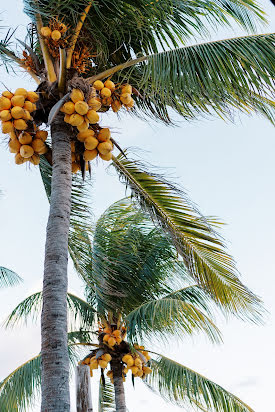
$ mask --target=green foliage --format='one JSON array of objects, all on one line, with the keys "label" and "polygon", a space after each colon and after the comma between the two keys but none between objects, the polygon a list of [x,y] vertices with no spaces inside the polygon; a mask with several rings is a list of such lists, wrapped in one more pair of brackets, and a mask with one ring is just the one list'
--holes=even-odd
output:
[{"label": "green foliage", "polygon": [[115,399],[114,388],[113,384],[110,383],[109,378],[106,382],[105,380],[105,386],[100,380],[99,385],[99,389],[98,408],[98,412],[114,412],[116,411],[115,404]]},{"label": "green foliage", "polygon": [[204,290],[208,292],[225,313],[232,313],[244,319],[250,319],[256,322],[260,320],[261,310],[260,300],[248,289],[242,284],[238,277],[238,273],[233,258],[227,253],[222,240],[214,230],[213,223],[217,226],[217,222],[202,216],[180,188],[166,180],[163,176],[149,171],[146,165],[138,161],[120,156],[113,161],[113,165],[118,173],[122,182],[131,189],[132,196],[150,216],[152,220],[162,228],[169,236],[170,240],[180,255],[189,273]]},{"label": "green foliage", "polygon": [[196,410],[196,406],[201,410],[212,412],[253,412],[252,409],[238,398],[220,386],[189,368],[161,355],[157,354],[157,358],[151,361],[151,367],[153,371],[151,375],[147,375],[146,382],[151,388],[160,393],[163,398],[175,404],[180,407],[186,407],[191,404]]},{"label": "green foliage", "polygon": [[21,282],[22,280],[22,278],[21,278],[13,271],[4,267],[0,266],[0,288],[9,286],[13,286]]}]

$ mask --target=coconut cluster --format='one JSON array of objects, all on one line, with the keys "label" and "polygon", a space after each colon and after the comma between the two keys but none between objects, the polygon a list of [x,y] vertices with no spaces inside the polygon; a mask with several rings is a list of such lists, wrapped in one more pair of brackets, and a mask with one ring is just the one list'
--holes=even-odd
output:
[{"label": "coconut cluster", "polygon": [[144,346],[141,346],[135,345],[136,352],[134,353],[129,353],[123,356],[122,361],[125,365],[124,369],[123,370],[123,374],[126,376],[129,371],[131,370],[134,377],[138,377],[143,378],[148,374],[150,374],[152,371],[150,367],[146,366],[147,362],[151,359],[147,351],[145,351]]},{"label": "coconut cluster", "polygon": [[94,95],[93,99],[95,105],[99,106],[111,107],[114,112],[118,112],[123,106],[129,109],[133,108],[134,104],[134,99],[132,98],[132,94],[133,90],[131,85],[127,84],[120,85],[120,84],[117,85],[109,79],[104,82],[98,80],[93,83]]},{"label": "coconut cluster", "polygon": [[90,369],[90,376],[93,377],[93,370],[95,370],[99,368],[106,369],[108,365],[108,363],[112,360],[112,356],[108,353],[105,353],[98,357],[95,355],[91,357],[89,356],[84,359],[81,363],[84,365],[89,365]]},{"label": "coconut cluster", "polygon": [[18,165],[29,161],[32,165],[38,165],[40,161],[40,155],[46,153],[48,149],[45,143],[48,134],[46,131],[40,130],[33,124],[31,113],[36,110],[36,103],[39,97],[37,93],[19,87],[14,93],[7,91],[3,92],[0,98],[0,118],[2,122],[2,132],[9,135],[9,142],[8,144],[10,152],[15,154],[15,163]]},{"label": "coconut cluster", "polygon": [[108,328],[104,328],[103,332],[104,334],[103,339],[103,343],[107,345],[107,346],[112,349],[116,346],[114,345],[120,345],[124,338],[126,333],[126,329],[123,327],[120,329],[112,329],[112,327],[106,327]]}]

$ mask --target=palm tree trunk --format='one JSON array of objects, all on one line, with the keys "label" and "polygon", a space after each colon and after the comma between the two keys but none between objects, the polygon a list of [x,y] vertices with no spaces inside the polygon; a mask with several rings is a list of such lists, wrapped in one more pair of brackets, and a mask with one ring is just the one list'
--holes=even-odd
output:
[{"label": "palm tree trunk", "polygon": [[76,412],[93,412],[92,404],[92,400],[90,380],[90,369],[88,365],[77,365],[76,372]]},{"label": "palm tree trunk", "polygon": [[122,372],[123,366],[121,362],[116,360],[115,360],[111,362],[111,366],[113,373],[115,396],[116,412],[126,412],[126,405],[125,398],[124,385],[122,376]]},{"label": "palm tree trunk", "polygon": [[70,219],[71,201],[71,160],[70,129],[61,116],[57,116],[51,128],[53,163],[50,209],[47,227],[45,253],[43,292],[43,304],[41,322],[42,346],[41,352],[42,368],[42,399],[41,412],[60,412],[70,411],[69,376],[69,360],[67,338],[67,292],[68,236]]}]

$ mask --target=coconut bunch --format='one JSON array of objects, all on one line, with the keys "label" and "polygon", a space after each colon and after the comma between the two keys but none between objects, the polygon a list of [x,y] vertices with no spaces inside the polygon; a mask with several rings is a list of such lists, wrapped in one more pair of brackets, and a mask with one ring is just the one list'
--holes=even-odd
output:
[{"label": "coconut bunch", "polygon": [[56,19],[51,19],[49,23],[49,26],[45,26],[41,28],[40,33],[44,39],[46,44],[47,44],[50,54],[55,58],[59,57],[59,47],[65,48],[67,41],[65,37],[65,34],[67,30],[67,26],[63,23],[59,21]]},{"label": "coconut bunch", "polygon": [[98,357],[97,356],[97,355],[92,356],[88,356],[80,363],[84,365],[89,365],[90,369],[90,376],[93,377],[93,370],[95,370],[99,368],[99,367],[102,369],[106,369],[108,365],[108,363],[112,360],[112,356],[108,353],[105,353]]},{"label": "coconut bunch", "polygon": [[128,84],[116,85],[109,79],[104,82],[98,80],[93,83],[94,94],[93,98],[96,105],[96,102],[100,102],[101,106],[112,107],[113,112],[118,112],[123,106],[130,110],[134,105],[134,100],[132,97],[132,86]]},{"label": "coconut bunch", "polygon": [[123,370],[123,374],[127,375],[127,374],[131,369],[133,377],[138,377],[143,378],[148,374],[152,372],[152,370],[147,366],[146,365],[150,358],[147,351],[144,350],[144,347],[140,347],[136,346],[135,347],[138,351],[134,353],[129,353],[123,356],[122,361],[125,365],[124,369]]},{"label": "coconut bunch", "polygon": [[36,110],[36,102],[39,98],[38,94],[32,91],[28,91],[23,88],[18,88],[13,94],[9,91],[4,91],[0,98],[0,119],[2,122],[2,131],[4,134],[8,134],[16,130],[18,131],[27,130],[31,124],[32,118],[31,113]]},{"label": "coconut bunch", "polygon": [[126,331],[125,327],[118,328],[110,326],[109,326],[103,329],[103,343],[112,349],[116,346],[120,345],[124,338],[126,333]]},{"label": "coconut bunch", "polygon": [[34,132],[21,131],[20,133],[16,132],[11,132],[10,135],[9,148],[10,152],[15,154],[15,164],[19,165],[29,161],[32,164],[37,166],[40,162],[40,155],[46,153],[48,149],[47,145],[44,143],[47,138],[48,132],[41,130],[37,130]]}]

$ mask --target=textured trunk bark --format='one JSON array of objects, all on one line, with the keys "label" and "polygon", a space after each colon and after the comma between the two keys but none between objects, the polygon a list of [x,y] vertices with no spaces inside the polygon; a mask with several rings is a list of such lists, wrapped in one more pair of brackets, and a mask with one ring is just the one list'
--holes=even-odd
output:
[{"label": "textured trunk bark", "polygon": [[89,366],[85,365],[78,365],[76,371],[76,408],[77,412],[93,412],[92,403],[91,389],[90,382],[90,370]]},{"label": "textured trunk bark", "polygon": [[113,372],[114,383],[115,395],[116,412],[126,412],[126,406],[124,389],[124,385],[122,377],[122,373],[123,365],[118,361],[112,361],[111,364]]},{"label": "textured trunk bark", "polygon": [[44,272],[43,291],[43,304],[41,322],[42,345],[41,354],[42,378],[42,399],[41,412],[64,412],[70,410],[69,378],[69,361],[67,339],[67,288],[68,236],[70,219],[71,199],[71,161],[70,130],[59,114],[54,122],[51,128],[53,163],[50,209],[46,237]]}]

